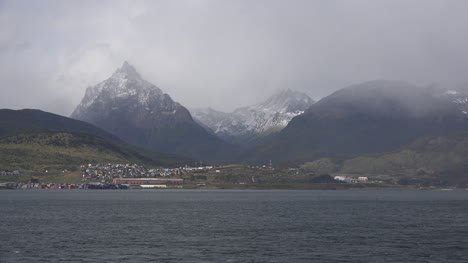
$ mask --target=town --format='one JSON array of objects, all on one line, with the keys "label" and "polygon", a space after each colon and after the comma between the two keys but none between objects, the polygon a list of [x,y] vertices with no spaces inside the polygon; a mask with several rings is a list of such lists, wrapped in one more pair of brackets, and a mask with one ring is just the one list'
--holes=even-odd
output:
[{"label": "town", "polygon": [[[0,171],[0,177],[13,179],[9,182],[5,180],[1,180],[0,188],[29,189],[134,189],[163,188],[186,188],[190,189],[199,188],[211,189],[224,188],[276,188],[309,189],[326,189],[362,187],[366,185],[372,185],[383,181],[371,181],[368,177],[339,174],[327,175],[317,175],[298,168],[276,168],[271,165],[249,166],[237,165],[215,166],[202,166],[192,167],[187,165],[182,167],[170,168],[157,167],[149,168],[142,165],[130,163],[125,164],[119,163],[99,163],[97,164],[82,164],[76,172],[71,172],[67,170],[55,171],[55,176],[60,179],[53,181],[48,180],[54,171],[46,170],[40,175],[27,177],[29,172],[19,171]],[[61,180],[69,174],[74,180]],[[20,178],[30,178],[26,180],[14,180],[15,177]]]}]

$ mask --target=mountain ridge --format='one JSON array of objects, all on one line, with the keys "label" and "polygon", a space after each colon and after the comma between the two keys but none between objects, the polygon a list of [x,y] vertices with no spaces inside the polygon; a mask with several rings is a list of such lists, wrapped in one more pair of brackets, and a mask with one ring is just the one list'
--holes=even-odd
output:
[{"label": "mountain ridge", "polygon": [[83,121],[75,120],[70,118],[36,109],[24,109],[20,110],[4,109],[0,109],[0,137],[16,135],[20,133],[25,133],[47,131],[76,132],[91,134],[99,136],[111,141],[118,142],[122,142],[122,140],[116,136],[101,129],[93,125]]}]

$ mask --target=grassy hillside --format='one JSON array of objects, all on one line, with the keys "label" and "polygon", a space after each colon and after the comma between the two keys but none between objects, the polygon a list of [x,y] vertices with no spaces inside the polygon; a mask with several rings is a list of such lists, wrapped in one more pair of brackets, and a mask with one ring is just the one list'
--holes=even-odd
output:
[{"label": "grassy hillside", "polygon": [[413,183],[433,185],[456,185],[461,186],[468,185],[468,130],[460,132],[454,132],[441,135],[425,136],[420,138],[396,151],[383,154],[366,155],[343,160],[325,158],[304,164],[303,167],[312,171],[316,171],[334,173],[332,172],[355,174],[362,174],[371,176],[386,177],[390,178],[399,183]]},{"label": "grassy hillside", "polygon": [[21,134],[14,136],[0,138],[0,170],[30,170],[35,171],[68,169],[69,170],[76,170],[81,164],[94,163],[127,163],[129,162],[143,164],[149,166],[175,166],[182,165],[190,161],[174,155],[155,153],[121,143],[111,142],[100,137],[87,134],[83,134],[66,132],[41,132],[35,133]]},{"label": "grassy hillside", "polygon": [[91,124],[54,114],[32,109],[18,110],[0,109],[0,170],[31,170],[36,171],[62,169],[73,170],[85,163],[110,162],[126,163],[131,162],[143,164],[150,166],[172,166],[186,163],[189,159],[169,154],[156,153],[126,144],[116,136],[101,129]]},{"label": "grassy hillside", "polygon": [[229,165],[210,170],[205,170],[195,171],[180,176],[184,179],[184,188],[220,189],[315,189],[319,190],[330,189],[359,189],[380,187],[381,188],[387,188],[389,185],[361,184],[345,184],[337,182],[328,175],[316,175],[298,170],[282,169],[257,168],[238,165]]}]

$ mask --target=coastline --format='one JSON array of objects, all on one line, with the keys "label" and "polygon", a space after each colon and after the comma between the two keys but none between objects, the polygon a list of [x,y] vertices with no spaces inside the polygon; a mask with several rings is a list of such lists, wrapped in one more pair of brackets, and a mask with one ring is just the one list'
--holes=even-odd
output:
[{"label": "coastline", "polygon": [[206,191],[225,190],[253,190],[257,191],[270,190],[319,190],[338,191],[361,190],[367,190],[371,191],[378,190],[397,190],[420,191],[468,191],[468,188],[429,187],[424,187],[412,185],[374,185],[376,184],[369,185],[359,184],[361,185],[343,184],[319,184],[297,185],[213,185],[201,187],[191,186],[184,186],[161,188],[144,188],[121,186],[89,187],[78,187],[64,184],[63,186],[42,187],[38,186],[34,187],[22,185],[18,187],[6,187],[3,183],[0,187],[0,190],[72,190],[76,191],[85,190],[105,190],[109,191],[114,190],[127,190],[134,191],[149,190],[154,191],[177,190],[202,190]]}]

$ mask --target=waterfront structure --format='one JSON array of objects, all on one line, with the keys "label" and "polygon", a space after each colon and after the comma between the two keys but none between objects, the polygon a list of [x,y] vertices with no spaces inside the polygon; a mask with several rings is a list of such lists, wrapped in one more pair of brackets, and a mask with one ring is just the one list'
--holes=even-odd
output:
[{"label": "waterfront structure", "polygon": [[114,184],[121,184],[142,185],[159,185],[167,183],[174,184],[179,184],[183,183],[184,179],[174,178],[114,178],[113,181]]}]

